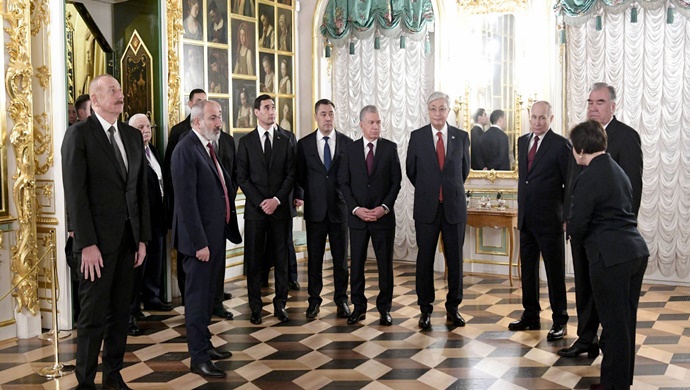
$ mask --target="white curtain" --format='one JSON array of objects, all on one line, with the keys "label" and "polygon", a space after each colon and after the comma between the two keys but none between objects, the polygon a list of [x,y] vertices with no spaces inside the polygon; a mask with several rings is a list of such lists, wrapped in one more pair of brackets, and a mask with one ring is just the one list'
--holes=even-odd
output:
[{"label": "white curtain", "polygon": [[674,23],[667,24],[665,8],[649,9],[640,7],[638,11],[638,23],[630,23],[630,10],[602,10],[602,31],[596,31],[594,18],[579,26],[569,26],[567,32],[568,68],[567,83],[567,99],[569,128],[586,119],[588,89],[595,82],[603,81],[615,86],[618,95],[616,117],[636,129],[641,137],[644,158],[643,191],[638,226],[650,249],[650,259],[647,273],[661,272],[664,276],[688,277],[690,269],[690,24],[684,16],[676,13]]},{"label": "white curtain", "polygon": [[408,38],[405,50],[400,48],[400,39],[396,37],[380,37],[380,50],[374,50],[374,35],[356,41],[355,55],[349,55],[349,45],[336,46],[333,51],[333,98],[336,109],[336,128],[356,140],[362,136],[359,127],[359,113],[362,107],[371,104],[376,105],[381,112],[382,126],[381,137],[397,142],[403,175],[402,188],[395,205],[397,224],[395,244],[395,258],[413,260],[416,253],[416,243],[412,213],[414,189],[405,175],[405,159],[410,132],[429,123],[426,100],[431,93],[434,83],[434,53],[426,54],[424,48],[424,40],[416,41]]}]

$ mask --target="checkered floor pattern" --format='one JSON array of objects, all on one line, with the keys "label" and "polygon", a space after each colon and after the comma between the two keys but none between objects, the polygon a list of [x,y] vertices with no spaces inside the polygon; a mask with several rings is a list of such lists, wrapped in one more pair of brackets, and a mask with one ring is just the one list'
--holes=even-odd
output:
[{"label": "checkered floor pattern", "polygon": [[[250,324],[245,281],[241,280],[225,284],[234,297],[224,303],[236,316],[231,322],[214,319],[210,327],[215,346],[232,351],[233,357],[216,363],[228,373],[225,379],[209,380],[190,373],[182,306],[171,312],[147,312],[148,317],[140,323],[145,335],[129,338],[122,375],[130,387],[152,389],[414,389],[587,389],[591,383],[598,383],[601,358],[589,359],[584,355],[577,359],[560,358],[556,351],[571,344],[576,338],[576,319],[573,281],[567,281],[570,320],[566,339],[547,343],[546,336],[551,324],[546,285],[541,285],[542,331],[508,332],[508,323],[520,317],[522,308],[519,282],[511,288],[507,279],[495,276],[464,276],[465,294],[460,311],[468,323],[464,328],[446,325],[443,301],[446,285],[442,274],[436,274],[437,301],[430,331],[420,331],[417,325],[419,310],[416,304],[414,263],[396,263],[394,300],[392,309],[393,327],[379,326],[379,316],[374,306],[377,284],[375,261],[367,264],[367,293],[370,303],[367,319],[356,325],[347,326],[345,319],[337,318],[335,305],[332,301],[333,283],[331,269],[324,270],[324,299],[318,319],[307,321],[306,263],[299,263],[301,291],[290,291],[288,302],[289,323],[282,324],[272,314],[272,287],[264,289],[264,323],[257,326]],[[633,389],[690,389],[690,303],[683,298],[690,296],[690,288],[644,284],[638,317],[636,369]],[[50,382],[35,372],[54,362],[52,344],[34,338],[0,343],[0,389],[67,389],[77,385],[74,374]],[[61,340],[59,361],[74,364],[76,343],[74,330],[71,336]]]}]

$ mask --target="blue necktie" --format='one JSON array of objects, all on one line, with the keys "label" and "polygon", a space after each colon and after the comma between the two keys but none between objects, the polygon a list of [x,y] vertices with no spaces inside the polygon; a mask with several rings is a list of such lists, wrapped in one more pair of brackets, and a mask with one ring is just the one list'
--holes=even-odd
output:
[{"label": "blue necktie", "polygon": [[324,135],[323,140],[325,141],[324,148],[324,164],[326,171],[329,171],[331,163],[332,160],[330,147],[328,141],[329,141],[329,137]]}]

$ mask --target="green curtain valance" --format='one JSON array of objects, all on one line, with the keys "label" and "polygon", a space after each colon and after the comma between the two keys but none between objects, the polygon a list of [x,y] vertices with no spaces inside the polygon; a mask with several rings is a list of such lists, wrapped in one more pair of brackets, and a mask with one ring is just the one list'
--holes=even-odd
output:
[{"label": "green curtain valance", "polygon": [[607,11],[620,11],[634,6],[634,5],[646,8],[658,8],[663,7],[670,2],[678,12],[686,16],[690,16],[690,0],[557,0],[554,6],[554,11],[558,14],[562,14],[565,18],[566,22],[573,24],[593,17],[598,9],[603,8]]},{"label": "green curtain valance", "polygon": [[401,28],[412,33],[418,33],[424,31],[427,23],[433,23],[434,17],[431,0],[330,0],[326,7],[321,26],[321,34],[329,39],[338,40],[345,38],[352,32],[364,32],[376,26],[383,30],[391,30]]}]

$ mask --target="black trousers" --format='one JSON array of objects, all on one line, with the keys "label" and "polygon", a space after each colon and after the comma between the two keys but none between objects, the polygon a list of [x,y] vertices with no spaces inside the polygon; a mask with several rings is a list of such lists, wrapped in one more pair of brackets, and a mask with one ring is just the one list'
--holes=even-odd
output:
[{"label": "black trousers", "polygon": [[[224,294],[224,287],[225,273],[223,268],[216,278],[213,284],[216,286],[216,289],[214,297],[214,307],[219,309],[222,305]],[[182,263],[183,257],[178,252],[177,261],[177,269],[176,276],[177,274],[178,287],[180,291],[183,303],[184,304],[186,278],[186,274]],[[223,260],[223,266],[225,264]]]},{"label": "black trousers", "polygon": [[415,222],[416,236],[418,251],[416,266],[416,290],[421,312],[426,313],[432,313],[435,297],[434,274],[433,268],[435,255],[439,235],[442,231],[444,255],[448,270],[448,292],[446,296],[446,311],[456,311],[463,298],[463,258],[462,251],[464,243],[465,223],[451,224],[445,219],[443,204],[439,204],[433,223],[427,223]]},{"label": "black trousers", "polygon": [[[297,281],[298,277],[296,255],[293,238],[293,218],[290,222],[286,246],[288,253],[288,273],[289,281]],[[275,264],[272,251],[266,251],[263,260],[261,267],[262,282],[268,282],[270,271],[273,268]]]},{"label": "black trousers", "polygon": [[[102,359],[103,381],[108,377],[118,378],[123,365],[123,357],[125,352],[134,269],[134,258],[136,247],[133,238],[131,227],[128,222],[123,232],[122,241],[117,251],[110,254],[101,254],[103,258],[103,268],[101,268],[101,276],[93,281],[85,279],[80,271],[79,298],[81,309],[78,322],[76,374],[80,389],[96,389],[94,382],[97,369],[99,352],[103,341]],[[81,265],[81,253],[77,253]]]},{"label": "black trousers", "polygon": [[635,341],[637,313],[642,282],[648,261],[648,256],[606,267],[600,259],[590,262],[590,274],[594,299],[598,307],[607,308],[599,312],[602,328],[602,344],[603,358],[601,366],[601,384],[608,389],[629,389],[633,381],[635,353]]},{"label": "black trousers", "polygon": [[551,234],[534,234],[528,227],[524,226],[520,233],[520,246],[522,281],[523,296],[522,301],[524,309],[524,318],[531,320],[538,319],[541,308],[539,301],[539,267],[540,253],[543,258],[546,273],[550,305],[552,310],[552,320],[555,325],[565,325],[568,320],[565,282],[564,235],[562,231]]},{"label": "black trousers", "polygon": [[267,251],[272,251],[275,266],[275,293],[273,301],[274,309],[282,309],[286,306],[288,287],[288,261],[287,240],[291,220],[280,220],[267,217],[260,220],[245,220],[244,249],[244,257],[247,276],[247,286],[250,309],[252,313],[260,313],[262,309],[261,289],[262,267],[263,260]]},{"label": "black trousers", "polygon": [[577,333],[578,337],[576,344],[586,347],[597,342],[597,333],[599,326],[599,317],[594,298],[592,294],[592,286],[590,276],[590,269],[584,245],[580,242],[570,241],[573,260],[575,288],[576,308],[578,319]]},{"label": "black trousers", "polygon": [[395,232],[395,227],[388,228],[372,227],[373,223],[368,223],[366,228],[362,229],[350,228],[351,252],[351,297],[356,310],[366,311],[367,305],[367,299],[364,294],[365,286],[365,280],[364,271],[369,240],[371,239],[377,261],[379,292],[376,302],[377,309],[380,313],[390,311],[392,305],[393,287],[393,273],[392,266]]},{"label": "black trousers", "polygon": [[164,235],[160,233],[154,232],[147,246],[147,255],[145,260],[140,267],[136,268],[134,274],[133,289],[130,310],[130,314],[134,315],[140,308],[142,300],[146,303],[152,303],[161,300],[161,288],[163,275],[164,243]]},{"label": "black trousers", "polygon": [[333,261],[334,294],[333,299],[336,304],[347,303],[348,299],[347,292],[349,273],[346,255],[346,251],[348,240],[346,222],[333,223],[326,217],[322,222],[306,222],[308,255],[308,284],[309,304],[322,304],[321,292],[323,287],[323,262],[327,237],[330,244],[330,249]]}]

